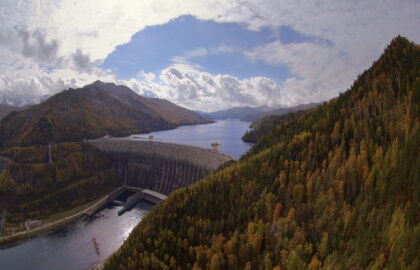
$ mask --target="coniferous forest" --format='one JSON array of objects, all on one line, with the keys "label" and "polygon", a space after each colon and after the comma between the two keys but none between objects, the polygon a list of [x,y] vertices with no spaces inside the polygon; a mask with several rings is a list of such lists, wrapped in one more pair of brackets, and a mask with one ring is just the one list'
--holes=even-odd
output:
[{"label": "coniferous forest", "polygon": [[258,130],[255,146],[239,162],[220,170],[191,186],[177,191],[151,211],[134,230],[124,244],[106,263],[105,269],[232,269],[297,269],[420,269],[420,71],[420,46],[398,36],[391,43],[380,58],[357,78],[349,90],[334,99],[304,113],[276,122],[271,128]]},{"label": "coniferous forest", "polygon": [[91,202],[119,187],[121,183],[110,159],[87,143],[67,143],[53,144],[51,149],[53,162],[49,163],[48,147],[44,146],[12,147],[1,152],[0,154],[11,158],[10,167],[0,173],[0,209],[7,209],[8,214],[7,225],[14,227],[29,218],[34,219],[42,219],[65,210]]}]

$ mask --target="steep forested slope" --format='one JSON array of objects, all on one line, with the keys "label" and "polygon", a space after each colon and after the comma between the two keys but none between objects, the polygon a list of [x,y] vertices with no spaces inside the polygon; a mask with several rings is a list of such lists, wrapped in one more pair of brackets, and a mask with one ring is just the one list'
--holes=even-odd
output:
[{"label": "steep forested slope", "polygon": [[309,109],[316,107],[319,103],[309,103],[307,104],[302,104],[295,106],[277,109],[259,113],[258,114],[254,114],[248,115],[242,118],[241,119],[241,120],[246,121],[251,121],[253,122],[268,116],[284,116],[282,115],[292,114],[296,112],[302,112]]},{"label": "steep forested slope", "polygon": [[149,98],[138,95],[128,87],[111,83],[106,83],[99,81],[97,81],[90,85],[104,90],[115,98],[128,105],[142,110],[143,112],[160,116],[165,120],[176,125],[182,125],[206,123],[212,122],[210,119],[197,113],[177,105],[167,100],[156,98]]},{"label": "steep forested slope", "polygon": [[209,117],[203,116],[196,112],[191,111],[177,105],[169,101],[164,99],[152,98],[148,98],[148,106],[159,113],[163,117],[171,122],[181,125],[188,125],[202,123],[209,123],[213,122]]},{"label": "steep forested slope", "polygon": [[9,168],[0,173],[0,211],[7,210],[6,224],[13,226],[29,218],[42,219],[53,213],[61,211],[90,202],[120,186],[120,182],[110,159],[88,144],[82,143],[61,143],[52,146],[53,163],[49,163],[48,148],[43,146],[13,147],[0,153],[9,157],[14,161],[9,163]]},{"label": "steep forested slope", "polygon": [[381,58],[359,77],[349,90],[335,99],[297,117],[283,122],[260,138],[250,153],[239,162],[212,175],[192,186],[175,192],[146,216],[117,253],[110,258],[104,269],[339,269],[420,269],[420,263],[420,208],[420,79],[419,68],[420,47],[398,36],[388,47]]},{"label": "steep forested slope", "polygon": [[82,88],[66,90],[57,94],[40,104],[32,106],[22,111],[9,114],[0,122],[0,138],[3,148],[19,145],[45,144],[54,141],[79,141],[85,139],[99,137],[109,134],[119,136],[156,130],[174,128],[184,123],[193,124],[210,122],[210,120],[174,104],[171,105],[178,108],[177,114],[173,113],[173,117],[168,117],[167,111],[156,107],[155,102],[140,96],[127,87],[104,83],[98,81]]},{"label": "steep forested slope", "polygon": [[291,119],[296,118],[301,115],[305,113],[304,109],[299,111],[293,112],[282,115],[267,115],[256,121],[251,124],[251,129],[249,130],[243,135],[242,140],[246,142],[256,143],[259,139],[265,135],[281,123]]}]

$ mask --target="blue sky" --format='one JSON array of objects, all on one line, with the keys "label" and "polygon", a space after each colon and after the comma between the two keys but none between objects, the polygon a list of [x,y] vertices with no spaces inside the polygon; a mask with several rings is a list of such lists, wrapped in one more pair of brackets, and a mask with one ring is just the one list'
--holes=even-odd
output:
[{"label": "blue sky", "polygon": [[174,63],[173,57],[182,56],[187,52],[202,49],[208,50],[204,56],[189,57],[189,61],[200,66],[200,70],[214,74],[229,74],[242,79],[257,76],[263,76],[268,77],[279,83],[292,75],[286,66],[277,66],[269,65],[261,61],[252,61],[246,58],[242,52],[278,40],[284,44],[308,42],[322,42],[326,44],[332,43],[326,40],[301,34],[286,26],[275,28],[263,28],[258,31],[247,30],[243,25],[236,23],[219,23],[212,21],[200,20],[190,15],[186,15],[172,20],[166,24],[148,27],[134,35],[129,43],[117,47],[106,59],[100,67],[110,69],[121,79],[128,79],[134,77],[141,69],[145,72],[157,73]]},{"label": "blue sky", "polygon": [[71,0],[38,1],[20,0],[1,0],[0,8],[0,98],[11,105],[21,105],[38,102],[43,95],[50,95],[71,87],[76,88],[100,80],[128,86],[139,94],[163,98],[190,109],[211,111],[238,106],[264,106],[281,107],[328,100],[348,89],[359,74],[376,60],[395,36],[400,35],[420,44],[419,17],[420,4],[419,0],[392,1],[280,0],[249,0],[245,1],[207,0],[126,0],[122,1],[108,0],[75,1]]}]

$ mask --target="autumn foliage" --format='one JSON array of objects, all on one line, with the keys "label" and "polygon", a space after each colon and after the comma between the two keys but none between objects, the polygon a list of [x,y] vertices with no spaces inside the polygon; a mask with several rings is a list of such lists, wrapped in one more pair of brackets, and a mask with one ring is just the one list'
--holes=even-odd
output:
[{"label": "autumn foliage", "polygon": [[249,153],[238,162],[206,178],[194,185],[177,191],[151,211],[136,228],[121,248],[108,261],[104,269],[289,269],[420,269],[420,208],[420,46],[398,36],[388,47],[380,59],[358,77],[350,89],[336,98],[300,115],[281,121],[272,128],[265,130]]}]

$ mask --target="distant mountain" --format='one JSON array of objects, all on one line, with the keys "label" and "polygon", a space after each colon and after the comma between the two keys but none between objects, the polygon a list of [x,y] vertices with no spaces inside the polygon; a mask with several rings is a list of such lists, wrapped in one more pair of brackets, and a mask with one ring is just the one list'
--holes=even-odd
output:
[{"label": "distant mountain", "polygon": [[77,141],[90,138],[100,137],[105,135],[120,136],[157,130],[174,128],[180,125],[206,123],[211,122],[211,120],[196,113],[164,100],[147,98],[138,95],[128,87],[98,81],[82,88],[65,90],[53,96],[41,103],[30,107],[22,111],[12,113],[3,118],[0,124],[0,137],[3,147],[18,145],[24,145],[45,144],[52,141]]},{"label": "distant mountain", "polygon": [[248,116],[249,115],[261,114],[265,112],[267,112],[273,109],[273,108],[267,106],[255,107],[243,106],[245,107],[236,107],[224,110],[217,111],[213,112],[199,112],[203,115],[211,118],[216,120],[229,119],[242,119]]},{"label": "distant mountain", "polygon": [[146,112],[159,115],[166,120],[177,125],[188,125],[213,122],[208,117],[200,115],[200,114],[177,105],[165,99],[143,97],[137,94],[128,87],[120,85],[119,86],[112,83],[106,83],[99,81],[97,81],[90,85],[96,87],[106,90],[109,94],[123,102],[127,103],[131,106],[142,108]]},{"label": "distant mountain", "polygon": [[307,104],[303,104],[291,107],[281,108],[273,110],[263,112],[254,114],[249,114],[244,117],[241,118],[241,120],[246,121],[251,121],[253,122],[264,117],[265,116],[269,115],[273,115],[277,116],[284,115],[290,113],[299,111],[303,111],[317,106],[320,103],[309,103]]},{"label": "distant mountain", "polygon": [[0,118],[4,117],[4,116],[13,111],[18,111],[24,108],[20,107],[19,107],[6,104],[0,104]]},{"label": "distant mountain", "polygon": [[309,109],[318,105],[318,103],[310,103],[308,104],[304,104],[292,107],[279,108],[275,108],[266,106],[254,107],[247,106],[239,107],[234,107],[229,109],[212,112],[197,112],[204,116],[209,117],[216,120],[231,119],[239,119],[245,121],[255,121],[267,115],[283,115],[292,112]]}]

